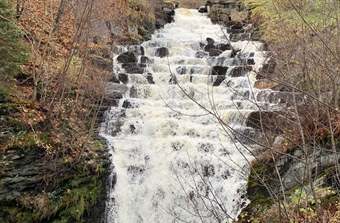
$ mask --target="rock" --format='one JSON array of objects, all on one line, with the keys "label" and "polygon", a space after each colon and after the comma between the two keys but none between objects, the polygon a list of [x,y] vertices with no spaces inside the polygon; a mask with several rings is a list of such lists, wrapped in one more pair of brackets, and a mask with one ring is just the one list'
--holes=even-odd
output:
[{"label": "rock", "polygon": [[235,29],[227,28],[227,33],[230,34],[237,34],[244,33],[244,30],[240,29]]},{"label": "rock", "polygon": [[253,58],[249,58],[246,60],[246,64],[249,65],[255,65],[255,60]]},{"label": "rock", "polygon": [[165,47],[160,47],[156,49],[155,56],[163,58],[169,55],[169,49]]},{"label": "rock", "polygon": [[25,150],[21,150],[19,149],[7,151],[0,157],[0,166],[2,167],[0,177],[0,204],[14,202],[24,193],[39,187],[43,184],[44,173],[40,171],[43,166],[47,171],[50,167],[44,160],[45,155],[44,151],[36,148]]},{"label": "rock", "polygon": [[218,56],[223,53],[223,51],[218,49],[210,49],[209,52],[209,56]]},{"label": "rock", "polygon": [[123,83],[123,84],[127,84],[128,82],[128,75],[124,73],[119,73],[118,76],[119,81]]},{"label": "rock", "polygon": [[142,46],[138,45],[131,45],[133,46],[129,46],[128,49],[130,52],[134,52],[138,55],[143,56],[145,52],[144,53],[144,48]]},{"label": "rock", "polygon": [[221,44],[217,44],[216,47],[218,49],[223,51],[230,50],[232,49],[230,44],[228,43],[219,43]]},{"label": "rock", "polygon": [[156,20],[155,25],[156,29],[160,29],[160,28],[164,27],[165,24],[173,22],[175,11],[174,11],[177,5],[178,8],[178,4],[174,3],[169,3],[162,1],[158,3],[155,4],[157,4],[155,8],[155,14]]},{"label": "rock", "polygon": [[187,70],[187,67],[185,66],[180,66],[176,68],[176,73],[180,75],[186,74]]},{"label": "rock", "polygon": [[226,76],[224,75],[216,75],[216,78],[213,83],[213,86],[218,86],[225,80]]},{"label": "rock", "polygon": [[152,60],[148,57],[146,56],[142,56],[141,59],[141,63],[146,64],[152,64]]},{"label": "rock", "polygon": [[252,67],[250,66],[236,66],[238,67],[234,67],[230,72],[230,76],[233,77],[238,77],[245,76],[246,73],[252,70]]},{"label": "rock", "polygon": [[105,120],[102,120],[103,116],[102,116],[107,109],[112,106],[118,106],[119,100],[124,97],[123,96],[127,90],[127,89],[126,85],[109,82],[109,83],[106,84],[106,90],[104,99],[99,112],[100,114],[98,115],[99,119],[103,122]]},{"label": "rock", "polygon": [[117,57],[117,61],[120,63],[136,63],[138,60],[137,54],[135,52],[129,51],[121,54]]},{"label": "rock", "polygon": [[209,45],[205,45],[204,48],[205,51],[208,52],[212,49],[216,49],[215,45],[213,44],[207,44]]},{"label": "rock", "polygon": [[152,73],[148,73],[146,78],[149,84],[155,84],[155,82],[154,82]]},{"label": "rock", "polygon": [[202,5],[204,6],[200,6],[198,9],[198,12],[203,13],[207,13],[208,11],[208,9],[206,5]]},{"label": "rock", "polygon": [[121,66],[125,69],[126,72],[131,74],[133,73],[137,74],[141,74],[144,73],[145,68],[146,66],[145,64],[137,63],[125,63]]},{"label": "rock", "polygon": [[208,45],[214,45],[215,41],[215,40],[209,37],[207,37],[206,40]]},{"label": "rock", "polygon": [[231,58],[233,58],[242,50],[238,49],[232,49],[232,51],[230,57]]},{"label": "rock", "polygon": [[229,67],[219,66],[214,66],[213,68],[212,66],[212,70],[211,74],[214,75],[226,75],[228,68]]},{"label": "rock", "polygon": [[109,76],[107,81],[109,82],[118,83],[119,83],[119,81],[115,74],[111,73],[110,76]]},{"label": "rock", "polygon": [[209,53],[207,53],[203,51],[198,51],[195,53],[195,57],[198,58],[203,58],[209,55],[207,54]]}]

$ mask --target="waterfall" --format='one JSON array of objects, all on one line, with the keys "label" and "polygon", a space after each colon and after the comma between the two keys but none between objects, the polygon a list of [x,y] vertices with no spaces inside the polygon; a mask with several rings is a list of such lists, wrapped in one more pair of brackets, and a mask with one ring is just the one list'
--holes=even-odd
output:
[{"label": "waterfall", "polygon": [[[254,41],[245,41],[231,42],[232,48],[237,49],[237,57],[232,49],[225,50],[218,56],[209,56],[202,48],[202,43],[206,43],[207,38],[215,39],[215,45],[229,44],[229,36],[220,26],[211,24],[211,20],[194,10],[177,8],[174,22],[155,32],[150,40],[142,44],[143,50],[129,49],[124,50],[133,50],[139,54],[139,62],[144,58],[143,72],[127,73],[126,91],[118,106],[106,111],[106,121],[102,124],[101,135],[107,139],[111,149],[114,171],[112,175],[112,188],[107,204],[106,223],[159,223],[182,222],[199,223],[232,222],[247,203],[246,192],[246,183],[249,172],[249,162],[252,158],[250,151],[256,147],[248,140],[234,133],[238,132],[255,138],[256,131],[244,125],[249,113],[266,106],[266,102],[254,101],[259,90],[253,88],[256,73],[261,67],[265,60],[262,43]],[[126,73],[126,68],[116,61],[115,56],[114,69],[116,73]],[[161,57],[158,51],[162,47],[169,49],[167,56]],[[251,69],[242,69],[242,72],[236,73],[239,68],[244,66],[244,60]]]}]

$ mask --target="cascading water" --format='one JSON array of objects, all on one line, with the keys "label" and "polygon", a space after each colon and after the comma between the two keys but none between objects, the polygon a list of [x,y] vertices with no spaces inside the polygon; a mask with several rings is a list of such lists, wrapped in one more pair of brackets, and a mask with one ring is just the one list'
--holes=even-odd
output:
[{"label": "cascading water", "polygon": [[[235,131],[250,134],[253,130],[244,126],[247,115],[252,111],[258,110],[259,103],[254,102],[257,90],[252,88],[255,78],[255,71],[258,71],[265,59],[262,50],[261,42],[241,41],[231,43],[232,47],[240,50],[237,57],[233,56],[234,51],[226,50],[218,56],[207,56],[199,44],[205,41],[207,37],[212,38],[218,43],[228,43],[228,35],[217,25],[213,25],[209,19],[194,10],[177,9],[174,23],[168,24],[153,35],[151,40],[143,43],[147,65],[143,74],[134,73],[128,74],[125,97],[121,99],[118,107],[113,107],[106,113],[106,121],[102,126],[101,135],[107,139],[111,148],[114,170],[113,177],[115,182],[110,193],[110,198],[107,202],[106,223],[155,223],[188,222],[195,223],[230,222],[235,219],[247,202],[246,195],[246,181],[251,157],[241,140],[235,140]],[[249,60],[254,61],[246,66],[253,71],[243,70],[243,75],[236,75],[232,73]],[[169,55],[163,58],[158,55],[160,46],[169,48]],[[116,73],[125,72],[121,64],[115,62],[114,67]],[[228,67],[225,75],[214,75],[224,67]]]}]

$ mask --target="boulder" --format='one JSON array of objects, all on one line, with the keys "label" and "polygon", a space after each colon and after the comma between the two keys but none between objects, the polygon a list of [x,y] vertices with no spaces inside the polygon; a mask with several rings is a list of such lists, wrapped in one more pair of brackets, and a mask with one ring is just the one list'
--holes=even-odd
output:
[{"label": "boulder", "polygon": [[209,37],[207,37],[206,40],[208,45],[214,45],[215,41],[215,40]]},{"label": "boulder", "polygon": [[232,51],[230,55],[230,58],[233,58],[242,50],[238,49],[232,49]]},{"label": "boulder", "polygon": [[141,56],[140,62],[144,64],[152,64],[152,61],[149,57],[145,56]]},{"label": "boulder", "polygon": [[198,12],[203,13],[207,13],[208,11],[208,9],[206,5],[202,5],[204,6],[200,6],[198,9]]},{"label": "boulder", "polygon": [[186,74],[187,70],[187,67],[185,66],[180,66],[176,68],[176,73],[180,75]]},{"label": "boulder", "polygon": [[147,80],[149,84],[155,84],[154,80],[153,79],[153,74],[152,73],[148,73],[146,77]]},{"label": "boulder", "polygon": [[209,54],[206,52],[202,51],[198,51],[195,53],[195,57],[198,58],[203,58],[207,56]]},{"label": "boulder", "polygon": [[169,49],[165,47],[161,47],[157,48],[155,52],[155,56],[163,58],[169,55]]},{"label": "boulder", "polygon": [[216,75],[216,78],[213,83],[213,86],[218,86],[225,80],[226,76],[224,75]]},{"label": "boulder", "polygon": [[231,45],[228,43],[220,43],[216,45],[216,48],[223,51],[230,50],[231,50]]},{"label": "boulder", "polygon": [[128,49],[129,51],[137,53],[137,55],[143,56],[145,52],[144,53],[144,48],[142,46],[138,45],[132,45],[128,47]]},{"label": "boulder", "polygon": [[213,67],[212,68],[212,75],[226,75],[228,68],[229,67],[219,66],[215,66]]},{"label": "boulder", "polygon": [[218,49],[210,49],[209,52],[209,56],[218,56],[223,53],[223,51]]},{"label": "boulder", "polygon": [[174,18],[173,19],[175,12],[175,8],[179,6],[178,5],[177,3],[165,2],[161,1],[163,2],[157,4],[155,8],[155,15],[156,19],[155,28],[158,29],[162,28],[165,24],[173,22]]},{"label": "boulder", "polygon": [[215,45],[213,44],[207,44],[209,45],[205,45],[204,48],[205,51],[208,52],[212,49],[216,49]]},{"label": "boulder", "polygon": [[234,67],[230,72],[230,76],[233,77],[240,77],[245,76],[246,73],[252,70],[252,67],[250,66],[236,66],[238,67]]},{"label": "boulder", "polygon": [[124,84],[127,84],[128,82],[128,75],[124,73],[119,73],[118,76],[118,80]]},{"label": "boulder", "polygon": [[124,63],[122,66],[128,74],[129,73],[140,74],[144,73],[145,68],[146,66],[145,64],[137,63]]},{"label": "boulder", "polygon": [[129,52],[125,52],[121,54],[117,57],[117,61],[120,63],[134,63],[138,61],[138,58],[136,53],[131,51],[127,51]]}]

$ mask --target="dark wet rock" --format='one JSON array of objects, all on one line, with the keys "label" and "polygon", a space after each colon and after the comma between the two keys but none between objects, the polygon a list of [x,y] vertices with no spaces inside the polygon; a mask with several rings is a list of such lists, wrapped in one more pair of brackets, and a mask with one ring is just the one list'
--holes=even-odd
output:
[{"label": "dark wet rock", "polygon": [[233,77],[238,77],[245,76],[246,73],[252,70],[252,67],[250,66],[240,66],[232,68],[232,70],[230,72],[230,76]]},{"label": "dark wet rock", "polygon": [[169,55],[169,49],[165,47],[159,47],[161,48],[157,48],[155,52],[155,56],[163,58]]},{"label": "dark wet rock", "polygon": [[121,54],[117,57],[117,61],[120,63],[136,63],[138,60],[137,54],[134,52],[129,51]]},{"label": "dark wet rock", "polygon": [[146,78],[149,84],[155,84],[155,82],[154,82],[152,73],[148,73]]},{"label": "dark wet rock", "polygon": [[223,53],[223,51],[218,49],[210,49],[209,52],[209,56],[218,56]]},{"label": "dark wet rock", "polygon": [[216,46],[213,44],[209,44],[204,46],[204,51],[208,52],[213,49],[216,49]]},{"label": "dark wet rock", "polygon": [[180,75],[186,74],[187,70],[187,67],[185,66],[180,66],[176,68],[176,73]]},{"label": "dark wet rock", "polygon": [[148,57],[146,56],[142,56],[141,59],[141,63],[148,64],[152,64],[152,60]]},{"label": "dark wet rock", "polygon": [[218,86],[225,80],[226,76],[227,75],[216,75],[216,78],[214,82],[213,81],[213,86]]},{"label": "dark wet rock", "polygon": [[212,75],[226,75],[228,68],[229,67],[219,66],[215,66],[213,67],[212,68]]},{"label": "dark wet rock", "polygon": [[174,16],[176,7],[178,7],[178,4],[176,3],[168,3],[163,1],[159,3],[156,3],[155,12],[156,22],[155,27],[158,29],[163,28],[165,24],[170,23],[174,21]]},{"label": "dark wet rock", "polygon": [[207,37],[206,40],[208,45],[214,45],[215,41],[215,40],[209,37]]},{"label": "dark wet rock", "polygon": [[237,34],[244,33],[244,30],[240,29],[235,29],[227,28],[227,33],[230,34]]},{"label": "dark wet rock", "polygon": [[133,107],[131,102],[127,100],[125,100],[122,105],[123,108],[132,108]]},{"label": "dark wet rock", "polygon": [[227,50],[231,50],[231,45],[228,43],[219,43],[221,44],[217,44],[216,47],[218,49],[223,51]]},{"label": "dark wet rock", "polygon": [[171,76],[169,80],[169,84],[177,84],[177,80],[175,75],[171,75]]},{"label": "dark wet rock", "polygon": [[243,29],[243,24],[242,23],[238,23],[233,25],[232,26],[231,24],[230,29],[235,30],[239,30]]},{"label": "dark wet rock", "polygon": [[124,73],[119,73],[118,76],[119,81],[123,83],[123,84],[127,84],[128,82],[128,75]]},{"label": "dark wet rock", "polygon": [[207,54],[209,53],[202,51],[198,51],[195,53],[195,57],[198,58],[203,58],[209,55]]},{"label": "dark wet rock", "polygon": [[208,11],[208,9],[206,5],[202,5],[204,6],[200,6],[198,9],[198,12],[203,13],[207,13]]},{"label": "dark wet rock", "polygon": [[105,97],[104,97],[98,116],[100,121],[105,121],[103,120],[102,120],[104,112],[112,106],[118,106],[119,101],[122,97],[123,99],[123,95],[127,90],[127,89],[126,85],[110,82],[108,82],[106,88]]},{"label": "dark wet rock", "polygon": [[249,58],[246,60],[246,64],[249,65],[255,65],[255,60],[253,58]]},{"label": "dark wet rock", "polygon": [[138,98],[138,92],[136,87],[134,86],[133,85],[130,89],[130,97],[133,98]]},{"label": "dark wet rock", "polygon": [[233,58],[242,50],[238,49],[232,49],[232,51],[230,57],[231,58]]},{"label": "dark wet rock", "polygon": [[145,64],[135,63],[124,63],[122,66],[125,70],[127,73],[131,73],[140,74],[144,73],[145,68],[146,66]]},{"label": "dark wet rock", "polygon": [[138,55],[143,56],[144,54],[144,48],[142,46],[138,45],[132,45],[128,47],[128,49],[130,52],[134,52]]},{"label": "dark wet rock", "polygon": [[215,169],[214,165],[203,165],[202,168],[203,176],[206,177],[210,177],[215,175]]},{"label": "dark wet rock", "polygon": [[119,80],[115,74],[111,73],[109,77],[108,78],[108,82],[119,83]]}]

